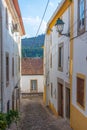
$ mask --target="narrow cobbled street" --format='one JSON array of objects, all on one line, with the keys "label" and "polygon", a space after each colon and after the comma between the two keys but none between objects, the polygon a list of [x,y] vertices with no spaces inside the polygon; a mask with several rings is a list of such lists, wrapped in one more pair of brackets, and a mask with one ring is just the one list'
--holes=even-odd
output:
[{"label": "narrow cobbled street", "polygon": [[[48,108],[43,105],[42,98],[30,98],[26,99],[22,99],[21,102],[21,117],[18,130],[71,130],[70,126],[69,125],[64,119],[58,118],[55,117]],[[16,130],[16,128],[12,128],[12,130]]]}]

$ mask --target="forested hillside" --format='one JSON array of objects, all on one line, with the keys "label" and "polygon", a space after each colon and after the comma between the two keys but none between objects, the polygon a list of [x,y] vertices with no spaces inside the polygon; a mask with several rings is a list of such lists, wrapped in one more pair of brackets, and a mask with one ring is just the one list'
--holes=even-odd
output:
[{"label": "forested hillside", "polygon": [[44,46],[44,41],[45,35],[43,34],[36,37],[28,38],[26,38],[22,39],[22,57],[43,57],[43,50],[42,46]]}]

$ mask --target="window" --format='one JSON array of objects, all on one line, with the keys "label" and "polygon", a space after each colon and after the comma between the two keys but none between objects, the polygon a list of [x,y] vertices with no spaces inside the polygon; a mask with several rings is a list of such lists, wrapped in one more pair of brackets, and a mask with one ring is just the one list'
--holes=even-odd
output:
[{"label": "window", "polygon": [[8,12],[6,7],[6,26],[8,29]]},{"label": "window", "polygon": [[84,32],[85,30],[85,0],[79,0],[78,5],[78,34],[80,34]]},{"label": "window", "polygon": [[31,92],[37,92],[37,80],[31,80]]},{"label": "window", "polygon": [[8,86],[9,80],[9,54],[6,54],[6,83]]},{"label": "window", "polygon": [[62,42],[59,46],[58,51],[59,56],[58,59],[58,69],[61,71],[63,71],[63,44]]},{"label": "window", "polygon": [[50,55],[50,66],[52,69],[52,52]]},{"label": "window", "polygon": [[50,45],[52,45],[52,34],[50,34]]},{"label": "window", "polygon": [[51,97],[53,97],[53,84],[51,82]]},{"label": "window", "polygon": [[84,81],[85,80],[79,77],[77,77],[77,103],[84,108],[84,96],[85,98],[84,92],[85,86],[83,85],[85,85]]},{"label": "window", "polygon": [[12,76],[14,76],[14,58],[12,58]]},{"label": "window", "polygon": [[[18,89],[16,89],[16,99],[19,99],[20,95],[20,90]],[[18,88],[20,87],[18,86],[17,86]]]},{"label": "window", "polygon": [[20,55],[18,59],[19,68],[18,69],[20,73]]},{"label": "window", "polygon": [[7,112],[9,112],[10,108],[10,101],[8,99],[7,106]]}]

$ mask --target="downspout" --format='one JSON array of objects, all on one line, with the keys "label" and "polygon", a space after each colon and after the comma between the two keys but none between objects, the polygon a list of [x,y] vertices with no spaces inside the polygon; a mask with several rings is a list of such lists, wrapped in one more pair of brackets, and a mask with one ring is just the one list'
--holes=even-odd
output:
[{"label": "downspout", "polygon": [[0,6],[0,13],[1,11],[0,18],[0,32],[1,42],[0,40],[1,44],[1,112],[3,112],[3,30],[2,32],[3,28],[2,25],[3,27],[2,22],[2,10]]}]

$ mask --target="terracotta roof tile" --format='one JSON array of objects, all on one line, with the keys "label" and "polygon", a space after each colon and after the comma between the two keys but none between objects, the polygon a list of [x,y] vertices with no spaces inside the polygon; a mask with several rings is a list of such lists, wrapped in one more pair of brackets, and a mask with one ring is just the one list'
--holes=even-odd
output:
[{"label": "terracotta roof tile", "polygon": [[21,74],[24,75],[43,75],[43,59],[41,58],[22,58],[21,63]]}]

